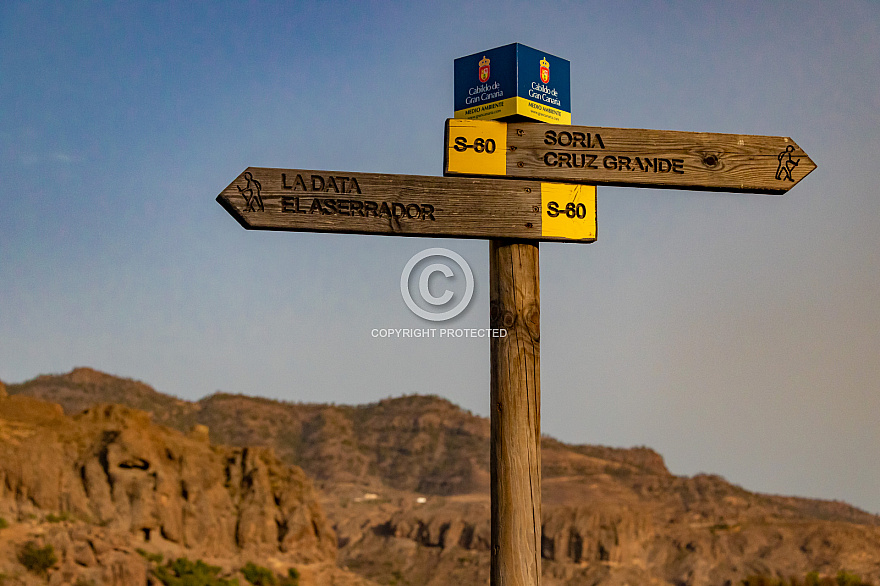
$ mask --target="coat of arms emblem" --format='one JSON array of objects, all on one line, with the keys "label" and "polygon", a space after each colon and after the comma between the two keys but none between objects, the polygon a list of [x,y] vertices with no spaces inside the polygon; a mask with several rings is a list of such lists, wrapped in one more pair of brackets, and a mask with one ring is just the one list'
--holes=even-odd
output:
[{"label": "coat of arms emblem", "polygon": [[482,60],[479,61],[479,79],[481,83],[485,83],[489,79],[490,75],[490,60],[484,56]]},{"label": "coat of arms emblem", "polygon": [[549,63],[546,58],[542,58],[540,62],[540,78],[543,84],[549,83],[550,76],[549,69]]}]

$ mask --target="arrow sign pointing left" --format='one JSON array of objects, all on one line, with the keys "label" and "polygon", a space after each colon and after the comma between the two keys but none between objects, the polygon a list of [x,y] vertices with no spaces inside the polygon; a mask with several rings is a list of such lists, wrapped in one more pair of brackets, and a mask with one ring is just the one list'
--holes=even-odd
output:
[{"label": "arrow sign pointing left", "polygon": [[218,196],[217,201],[247,229],[394,235],[403,236],[477,238],[483,239],[502,238],[545,241],[592,242],[596,240],[596,190],[593,186],[525,181],[414,176],[293,169],[248,168]]}]

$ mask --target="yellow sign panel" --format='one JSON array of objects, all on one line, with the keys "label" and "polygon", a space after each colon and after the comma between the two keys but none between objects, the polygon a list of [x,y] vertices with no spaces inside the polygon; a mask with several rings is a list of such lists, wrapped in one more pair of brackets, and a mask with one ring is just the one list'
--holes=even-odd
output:
[{"label": "yellow sign panel", "polygon": [[455,119],[490,120],[504,118],[515,115],[520,115],[535,120],[549,123],[571,125],[571,113],[551,106],[517,96],[487,104],[463,109],[455,112]]},{"label": "yellow sign panel", "polygon": [[455,111],[455,118],[476,120],[481,119],[491,120],[508,117],[517,114],[517,108],[520,107],[519,102],[520,98],[514,97],[496,101],[486,104],[469,107]]},{"label": "yellow sign panel", "polygon": [[571,125],[571,113],[557,108],[529,100],[521,97],[516,97],[517,102],[516,113],[521,114],[533,119],[553,124]]},{"label": "yellow sign panel", "polygon": [[542,213],[541,233],[543,237],[551,237],[573,239],[597,239],[596,187],[588,185],[577,185],[554,183],[541,183]]},{"label": "yellow sign panel", "polygon": [[460,173],[487,175],[506,175],[507,136],[507,124],[497,122],[462,120],[450,120],[447,137],[447,149],[448,167]]}]

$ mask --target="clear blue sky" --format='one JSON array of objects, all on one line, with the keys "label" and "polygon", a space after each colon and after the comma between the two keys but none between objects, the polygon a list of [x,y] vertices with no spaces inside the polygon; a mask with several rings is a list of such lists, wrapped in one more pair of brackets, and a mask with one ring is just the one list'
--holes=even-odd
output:
[{"label": "clear blue sky", "polygon": [[423,326],[401,300],[398,283],[405,261],[424,248],[443,245],[461,254],[475,270],[476,300],[453,323],[461,327],[487,326],[487,242],[244,231],[213,199],[248,165],[434,175],[442,173],[443,123],[453,110],[453,59],[517,41],[571,61],[573,123],[585,125],[790,136],[817,162],[819,168],[784,197],[600,187],[598,243],[541,245],[543,432],[568,442],[655,447],[675,474],[717,473],[750,490],[844,500],[880,513],[880,210],[876,157],[880,149],[880,3],[532,2],[475,3],[299,2],[48,3],[7,1],[0,8],[0,379],[13,383],[83,365],[145,381],[161,391],[193,400],[219,390],[303,401],[359,403],[410,393],[435,393],[483,415],[488,413],[488,343],[484,340],[376,340],[371,328]]}]

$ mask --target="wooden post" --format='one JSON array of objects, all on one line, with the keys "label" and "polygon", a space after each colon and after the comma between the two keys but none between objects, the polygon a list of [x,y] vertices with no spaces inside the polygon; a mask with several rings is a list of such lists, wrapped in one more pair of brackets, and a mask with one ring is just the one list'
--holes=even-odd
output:
[{"label": "wooden post", "polygon": [[541,582],[541,466],[540,439],[540,364],[539,352],[540,330],[539,251],[537,243],[498,239],[490,241],[490,316],[493,328],[505,328],[509,334],[504,338],[491,338],[491,436],[490,459],[491,481],[491,586],[538,586]]}]

